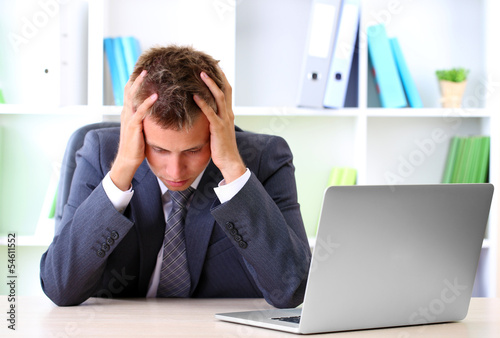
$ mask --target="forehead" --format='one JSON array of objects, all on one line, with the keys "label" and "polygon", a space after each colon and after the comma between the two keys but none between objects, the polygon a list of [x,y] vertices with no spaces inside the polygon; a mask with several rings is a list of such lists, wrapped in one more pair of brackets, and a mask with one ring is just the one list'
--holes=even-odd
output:
[{"label": "forehead", "polygon": [[180,151],[203,145],[208,141],[210,136],[209,129],[209,124],[207,118],[202,114],[194,121],[194,123],[190,129],[184,128],[180,130],[163,128],[153,121],[153,120],[149,115],[144,119],[143,124],[145,139],[147,145],[159,147],[166,150],[173,151]]}]

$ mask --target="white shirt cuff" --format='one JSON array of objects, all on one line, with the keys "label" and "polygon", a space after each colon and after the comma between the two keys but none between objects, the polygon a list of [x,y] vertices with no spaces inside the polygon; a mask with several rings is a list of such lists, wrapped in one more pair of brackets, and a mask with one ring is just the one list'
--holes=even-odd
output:
[{"label": "white shirt cuff", "polygon": [[115,208],[118,212],[123,213],[129,203],[134,193],[131,186],[129,190],[125,191],[120,190],[113,182],[110,177],[109,171],[102,181],[103,188],[106,194]]},{"label": "white shirt cuff", "polygon": [[247,168],[244,174],[237,179],[232,182],[228,184],[225,183],[225,180],[223,180],[219,183],[218,187],[214,188],[214,190],[221,203],[222,204],[230,200],[240,191],[250,178],[251,174],[250,170]]}]

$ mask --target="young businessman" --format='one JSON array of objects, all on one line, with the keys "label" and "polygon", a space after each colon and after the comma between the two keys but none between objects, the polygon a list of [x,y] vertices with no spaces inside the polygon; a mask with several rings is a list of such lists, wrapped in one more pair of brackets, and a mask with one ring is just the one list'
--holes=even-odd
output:
[{"label": "young businessman", "polygon": [[139,58],[135,70],[125,88],[125,101],[121,117],[121,127],[88,132],[83,148],[77,153],[77,164],[68,200],[63,213],[61,230],[57,232],[51,245],[41,259],[41,284],[46,295],[58,305],[76,305],[93,296],[106,297],[263,297],[275,307],[294,307],[302,303],[311,256],[298,204],[292,155],[286,142],[278,137],[245,132],[234,126],[230,86],[214,58],[188,47],[169,46],[150,49]]}]

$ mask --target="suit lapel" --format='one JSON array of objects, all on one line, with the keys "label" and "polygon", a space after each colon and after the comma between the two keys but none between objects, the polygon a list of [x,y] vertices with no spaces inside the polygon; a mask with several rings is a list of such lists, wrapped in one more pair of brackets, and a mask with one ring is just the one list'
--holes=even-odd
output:
[{"label": "suit lapel", "polygon": [[161,198],[161,193],[156,176],[151,171],[146,161],[144,161],[137,171],[133,183],[134,195],[131,202],[134,206],[132,214],[132,218],[137,226],[134,227],[138,238],[139,246],[140,267],[139,280],[139,290],[142,294],[146,294],[152,273],[157,260],[157,256],[163,242],[165,227],[165,220]]},{"label": "suit lapel", "polygon": [[204,263],[205,257],[215,221],[210,212],[212,205],[217,198],[215,194],[214,189],[222,179],[222,175],[216,166],[215,166],[211,160],[195,192],[187,213],[185,225],[186,246],[189,270],[191,277],[191,292],[195,289],[198,283]]}]

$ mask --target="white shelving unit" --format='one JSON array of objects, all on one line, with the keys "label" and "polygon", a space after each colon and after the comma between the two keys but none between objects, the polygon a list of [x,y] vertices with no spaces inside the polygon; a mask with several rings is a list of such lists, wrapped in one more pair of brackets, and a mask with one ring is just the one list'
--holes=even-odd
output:
[{"label": "white shelving unit", "polygon": [[[88,56],[83,66],[88,68],[87,86],[79,89],[86,98],[86,103],[54,109],[46,106],[20,104],[0,106],[0,125],[4,130],[4,148],[24,139],[26,144],[18,146],[16,153],[37,144],[28,134],[36,129],[36,123],[46,120],[65,131],[50,135],[57,140],[57,153],[35,157],[39,166],[41,181],[48,182],[52,165],[62,154],[66,140],[74,126],[101,120],[119,120],[120,107],[102,105],[109,99],[110,89],[104,75],[102,37],[132,35],[138,38],[142,48],[172,43],[189,44],[218,58],[234,89],[236,123],[244,129],[281,135],[288,141],[294,154],[300,202],[308,234],[314,236],[322,195],[332,166],[352,166],[358,170],[358,184],[436,183],[440,181],[450,137],[463,134],[489,134],[491,139],[490,182],[496,185],[499,181],[500,140],[497,135],[499,131],[500,85],[499,51],[495,49],[499,24],[494,15],[500,8],[494,0],[465,1],[442,0],[438,2],[427,0],[411,1],[363,0],[360,26],[358,107],[338,110],[316,110],[295,108],[309,17],[311,0],[236,1],[228,0],[182,0],[173,1],[147,0],[139,2],[130,0],[74,0],[71,14],[80,13],[89,19],[78,24],[81,29],[64,27],[64,32],[74,32],[67,37],[86,51]],[[385,109],[377,107],[377,98],[370,84],[366,38],[363,33],[370,24],[385,23],[389,35],[397,37],[426,108]],[[500,205],[495,195],[478,275],[480,294],[490,296],[500,295],[498,213]],[[464,66],[471,70],[463,109],[441,109],[439,103],[439,89],[434,73],[436,69]],[[16,171],[4,156],[0,184],[6,180],[6,174]],[[43,196],[30,196],[32,206],[41,207]],[[35,147],[27,153],[31,156],[41,151]],[[12,178],[27,189],[22,179]],[[0,198],[5,201],[7,192],[1,191]],[[0,215],[0,220],[13,219]],[[72,83],[63,77],[62,83]],[[32,222],[27,216],[22,222]],[[22,132],[24,123],[29,126]],[[0,224],[2,231],[8,227]]]}]

